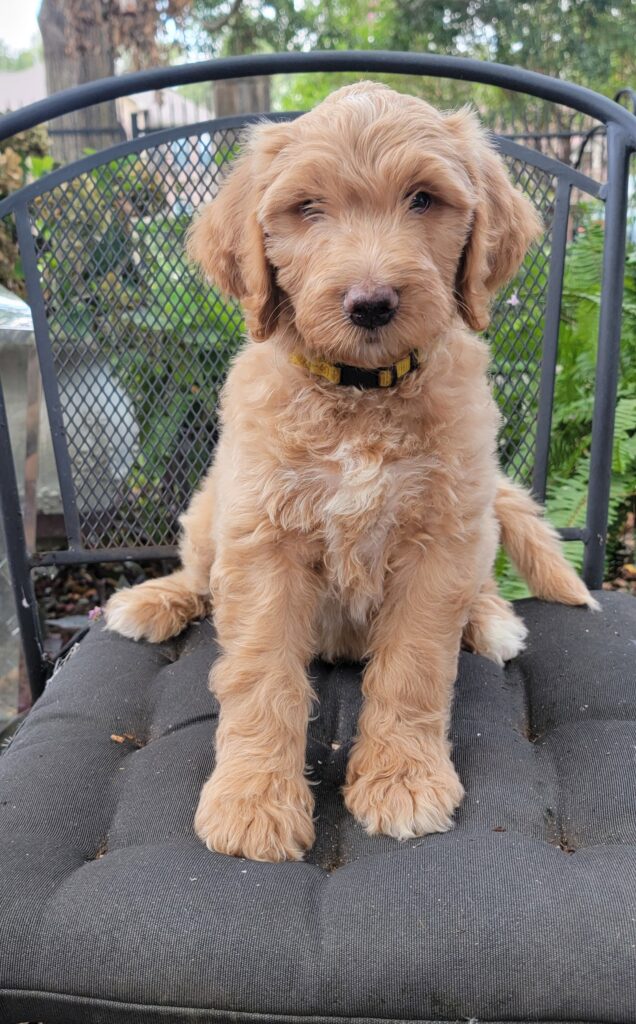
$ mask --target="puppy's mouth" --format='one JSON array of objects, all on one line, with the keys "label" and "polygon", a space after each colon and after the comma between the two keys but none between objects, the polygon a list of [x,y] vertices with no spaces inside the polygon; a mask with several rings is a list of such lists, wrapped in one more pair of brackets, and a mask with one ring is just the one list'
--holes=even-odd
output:
[{"label": "puppy's mouth", "polygon": [[368,328],[363,328],[359,327],[357,332],[360,339],[365,345],[377,344],[381,342],[386,332],[383,332],[382,327]]}]

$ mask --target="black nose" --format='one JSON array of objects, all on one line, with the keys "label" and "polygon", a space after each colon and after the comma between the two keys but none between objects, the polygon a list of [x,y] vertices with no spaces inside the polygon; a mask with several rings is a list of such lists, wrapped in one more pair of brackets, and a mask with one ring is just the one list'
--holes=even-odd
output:
[{"label": "black nose", "polygon": [[353,286],[346,294],[344,300],[344,308],[350,319],[355,325],[367,329],[372,329],[386,325],[394,317],[399,301],[398,293],[391,286],[382,286],[367,288]]},{"label": "black nose", "polygon": [[386,301],[376,301],[374,302],[364,302],[356,303],[349,314],[352,322],[358,326],[370,329],[385,325],[393,318],[395,311]]}]

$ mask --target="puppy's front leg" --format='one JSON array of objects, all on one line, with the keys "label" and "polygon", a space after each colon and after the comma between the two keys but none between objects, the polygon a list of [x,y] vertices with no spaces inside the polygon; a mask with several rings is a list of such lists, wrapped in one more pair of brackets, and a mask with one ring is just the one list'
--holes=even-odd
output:
[{"label": "puppy's front leg", "polygon": [[196,832],[208,847],[222,853],[266,861],[300,859],[315,839],[312,817],[313,801],[305,775],[306,731],[313,694],[305,672],[314,649],[313,634],[318,582],[311,566],[310,554],[300,541],[277,538],[261,530],[248,537],[229,537],[213,570],[215,621],[223,653],[213,668],[210,683],[220,702],[220,719],[216,737],[216,768],[203,788],[195,820]]},{"label": "puppy's front leg", "polygon": [[414,545],[401,554],[400,563],[389,578],[387,592],[371,635],[371,657],[363,682],[364,703],[359,722],[358,735],[351,754],[344,793],[347,809],[372,833],[381,833],[404,839],[428,833],[444,831],[452,827],[451,816],[463,797],[463,788],[451,762],[447,734],[462,631],[477,586],[458,551],[431,545],[424,553]]}]

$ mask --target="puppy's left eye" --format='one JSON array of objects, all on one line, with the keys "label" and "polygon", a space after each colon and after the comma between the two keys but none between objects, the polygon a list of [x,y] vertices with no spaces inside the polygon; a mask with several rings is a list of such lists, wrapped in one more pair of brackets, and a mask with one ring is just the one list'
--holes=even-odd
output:
[{"label": "puppy's left eye", "polygon": [[423,212],[429,209],[432,204],[432,197],[426,192],[421,190],[410,194],[410,208],[419,212]]},{"label": "puppy's left eye", "polygon": [[321,200],[317,199],[307,199],[299,204],[298,211],[301,217],[305,220],[314,220],[320,218],[324,212],[321,205]]}]

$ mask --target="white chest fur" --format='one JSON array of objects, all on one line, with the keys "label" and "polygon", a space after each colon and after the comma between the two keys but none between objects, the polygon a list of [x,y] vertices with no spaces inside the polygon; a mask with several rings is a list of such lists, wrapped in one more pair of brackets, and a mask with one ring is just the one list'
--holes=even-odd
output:
[{"label": "white chest fur", "polygon": [[401,454],[394,450],[371,450],[363,442],[345,441],[321,457],[313,457],[295,468],[281,469],[276,475],[268,510],[271,518],[285,528],[313,534],[320,540],[326,580],[332,595],[345,605],[353,622],[364,623],[381,602],[392,549],[399,535],[400,523],[413,518],[413,506],[423,504],[430,473],[435,461],[423,455]]}]

